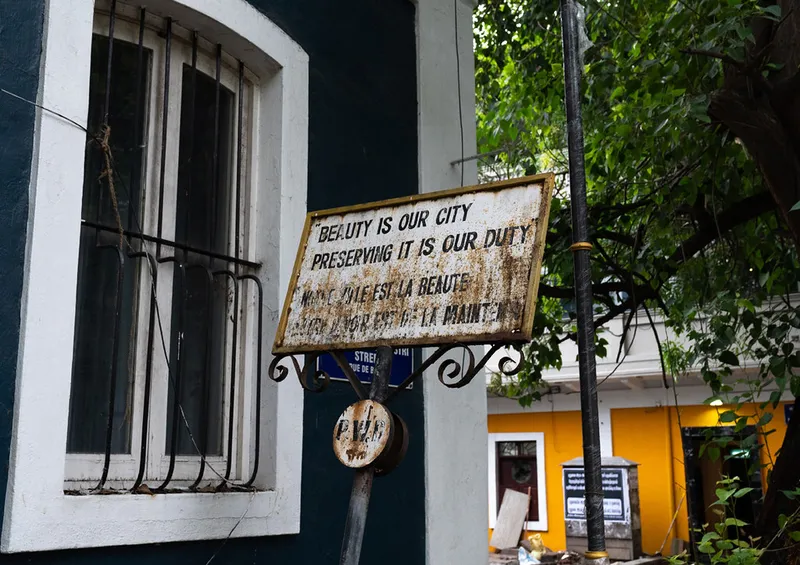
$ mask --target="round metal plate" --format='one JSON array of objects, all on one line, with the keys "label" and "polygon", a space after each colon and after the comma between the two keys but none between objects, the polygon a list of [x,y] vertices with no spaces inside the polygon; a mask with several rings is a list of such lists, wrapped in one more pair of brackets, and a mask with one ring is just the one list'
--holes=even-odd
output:
[{"label": "round metal plate", "polygon": [[370,400],[362,400],[350,406],[342,413],[333,429],[333,445],[334,453],[341,463],[350,468],[363,468],[373,463],[384,451],[389,444],[393,433],[393,421],[391,413],[380,403]]}]

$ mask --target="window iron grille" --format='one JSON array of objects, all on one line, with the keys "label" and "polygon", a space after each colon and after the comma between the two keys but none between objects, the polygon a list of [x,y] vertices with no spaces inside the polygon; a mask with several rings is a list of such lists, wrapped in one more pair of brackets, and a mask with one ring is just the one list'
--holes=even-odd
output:
[{"label": "window iron grille", "polygon": [[[138,7],[138,44],[123,46],[115,40],[118,0],[110,0],[104,72],[95,74],[95,48],[90,99],[103,101],[90,105],[86,185],[97,184],[85,190],[81,227],[81,260],[68,452],[95,452],[102,442],[102,470],[92,492],[107,491],[113,454],[130,452],[138,461],[130,492],[139,492],[148,480],[157,486],[147,486],[151,492],[172,492],[178,456],[197,456],[197,471],[188,489],[197,490],[205,478],[215,490],[252,488],[259,471],[263,350],[262,346],[264,290],[258,275],[261,264],[247,257],[242,242],[245,65],[238,61],[238,93],[228,92],[221,83],[222,45],[214,45],[214,77],[210,80],[198,70],[198,33],[191,32],[191,63],[183,69],[182,112],[176,117],[170,107],[171,56],[174,38],[173,19],[163,19],[163,89],[161,93],[160,159],[157,185],[149,191],[145,182],[147,89],[151,55],[144,42],[148,12]],[[254,297],[254,353],[255,391],[254,416],[250,419],[255,447],[248,469],[233,473],[237,452],[235,437],[240,380],[245,378],[239,347],[244,342],[243,305],[247,296]],[[164,422],[167,471],[159,477],[148,476],[147,461],[152,439],[150,435],[155,356],[161,355],[167,367],[168,421]],[[141,410],[138,453],[132,448],[130,419],[119,410],[131,406],[131,360],[137,361],[134,313],[139,293],[147,293],[144,377]],[[180,119],[180,151],[174,238],[164,235],[169,125]],[[159,307],[159,272],[170,265],[173,270],[171,328],[166,336],[161,323],[166,309]],[[105,383],[106,410],[87,442],[85,430],[93,424],[81,408],[91,403]],[[130,93],[131,79],[114,70],[115,56],[135,60],[134,93]],[[149,234],[141,215],[155,195],[156,231]],[[187,396],[186,388],[195,384],[186,377],[189,370],[199,374],[200,395]],[[206,463],[211,451],[224,457],[224,468],[218,471]],[[212,382],[212,373],[225,369],[226,351],[230,358],[228,378]],[[214,434],[209,414],[212,401],[220,408]],[[184,406],[189,398],[198,400],[200,408],[188,415]],[[108,312],[109,325],[89,318]],[[136,289],[141,268],[148,283]],[[91,346],[111,342],[105,354]],[[134,105],[116,114],[114,104]],[[99,376],[81,384],[81,373]],[[85,328],[96,325],[92,340]],[[126,146],[119,147],[114,138],[123,138]],[[99,168],[99,183],[90,173]],[[224,342],[222,347],[211,347],[215,340]],[[234,219],[229,230],[226,218]],[[91,129],[99,121],[99,132]]]}]

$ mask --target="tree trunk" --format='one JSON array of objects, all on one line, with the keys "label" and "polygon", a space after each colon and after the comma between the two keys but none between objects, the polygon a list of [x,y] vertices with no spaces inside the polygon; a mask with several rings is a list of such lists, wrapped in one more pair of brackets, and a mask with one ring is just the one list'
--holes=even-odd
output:
[{"label": "tree trunk", "polygon": [[[792,491],[800,486],[800,472],[797,467],[800,460],[800,415],[794,411],[788,426],[784,441],[769,477],[767,489],[761,514],[756,525],[757,535],[761,537],[762,548],[771,543],[769,550],[781,548],[787,546],[786,536],[778,536],[779,531],[778,518],[781,514],[789,516],[798,509],[799,500],[790,500],[782,491],[787,490]],[[787,551],[768,551],[762,559],[762,565],[785,565],[789,563],[798,563],[796,551],[791,559]]]},{"label": "tree trunk", "polygon": [[[800,199],[800,69],[800,0],[778,0],[783,18],[777,22],[759,18],[752,26],[756,40],[743,64],[726,60],[724,87],[712,96],[708,115],[728,129],[738,138],[758,165],[768,188],[800,251],[800,211],[790,211]],[[795,549],[785,549],[792,544],[786,535],[781,535],[778,523],[780,514],[788,516],[800,509],[800,499],[790,500],[782,491],[796,489],[800,484],[800,415],[794,413],[789,423],[784,441],[769,478],[763,507],[756,525],[756,535],[761,536],[760,547],[770,546],[761,561],[763,565],[783,565],[800,562],[800,556]],[[761,73],[767,63],[782,64],[781,70],[767,79]]]},{"label": "tree trunk", "polygon": [[[800,199],[800,69],[800,0],[779,0],[783,19],[778,22],[759,18],[752,26],[756,40],[744,62],[737,63],[726,57],[725,80],[723,88],[712,97],[709,109],[710,116],[724,125],[741,141],[758,165],[781,214],[789,228],[796,244],[800,249],[800,211],[789,212]],[[781,70],[766,78],[761,74],[767,63],[782,65]]]}]

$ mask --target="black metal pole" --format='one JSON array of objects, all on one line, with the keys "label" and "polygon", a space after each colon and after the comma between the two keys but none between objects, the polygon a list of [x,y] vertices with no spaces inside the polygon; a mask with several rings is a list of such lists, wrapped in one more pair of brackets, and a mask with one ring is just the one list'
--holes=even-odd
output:
[{"label": "black metal pole", "polygon": [[[340,557],[340,565],[355,565],[359,564],[372,485],[376,469],[370,466],[356,471],[354,479],[345,527],[342,547]],[[369,398],[377,402],[383,403],[388,395],[393,351],[391,347],[383,346],[377,348],[377,353],[374,374],[369,393]]]},{"label": "black metal pole", "polygon": [[608,556],[605,545],[598,408],[593,316],[590,255],[591,245],[588,241],[588,233],[583,131],[582,126],[580,80],[582,63],[578,45],[578,20],[575,0],[561,0],[561,12],[564,58],[565,90],[567,121],[573,244],[570,248],[574,256],[574,275],[577,310],[580,387],[582,420],[585,484],[585,502],[588,536],[587,559],[607,561]]}]

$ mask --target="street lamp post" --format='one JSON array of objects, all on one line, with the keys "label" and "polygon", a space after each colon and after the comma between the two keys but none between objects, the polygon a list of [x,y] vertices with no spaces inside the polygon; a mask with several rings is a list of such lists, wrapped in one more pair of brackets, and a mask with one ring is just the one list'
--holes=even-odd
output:
[{"label": "street lamp post", "polygon": [[561,0],[562,37],[564,54],[565,100],[567,119],[569,165],[573,243],[570,248],[574,258],[574,281],[577,309],[580,386],[585,477],[585,502],[588,536],[588,548],[585,554],[586,561],[597,565],[608,563],[608,555],[605,544],[597,388],[590,255],[592,245],[588,241],[588,231],[584,153],[584,140],[582,127],[580,82],[582,62],[578,44],[579,37],[577,6],[575,0]]}]

